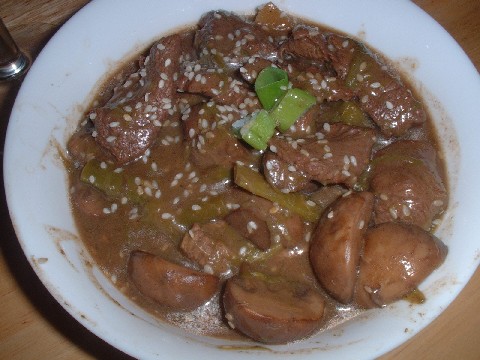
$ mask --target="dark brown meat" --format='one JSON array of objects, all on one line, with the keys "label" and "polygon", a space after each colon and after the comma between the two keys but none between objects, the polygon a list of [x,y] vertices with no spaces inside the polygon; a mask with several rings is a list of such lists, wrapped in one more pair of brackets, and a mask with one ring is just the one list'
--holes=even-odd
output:
[{"label": "dark brown meat", "polygon": [[251,84],[254,84],[257,77],[260,72],[267,67],[271,67],[273,63],[269,60],[258,57],[253,57],[246,62],[240,70],[240,74],[245,81]]},{"label": "dark brown meat", "polygon": [[223,297],[223,301],[225,312],[225,317],[231,327],[256,340],[264,343],[279,344],[287,343],[307,337],[319,328],[324,312],[324,299],[319,293],[308,285],[297,282],[290,282],[282,278],[247,274],[242,276],[236,276],[228,280]]},{"label": "dark brown meat", "polygon": [[130,255],[129,262],[129,274],[132,281],[142,294],[164,306],[177,311],[190,311],[208,302],[218,290],[219,286],[219,281],[218,277],[191,269],[172,263],[152,254],[141,251],[135,251]]},{"label": "dark brown meat", "polygon": [[392,73],[385,64],[367,50],[364,46],[349,38],[334,34],[330,34],[327,38],[327,54],[341,78],[345,79],[347,86],[351,88],[359,98],[362,109],[369,114],[385,135],[390,136],[401,136],[410,128],[423,124],[426,119],[426,115],[419,101],[417,101],[411,92],[399,79],[397,74]]},{"label": "dark brown meat", "polygon": [[365,236],[365,245],[363,254],[360,261],[359,276],[355,293],[355,302],[365,308],[380,307],[400,299],[416,289],[418,285],[438,267],[442,264],[447,254],[447,247],[433,235],[416,226],[398,223],[384,223],[368,230]]},{"label": "dark brown meat", "polygon": [[264,251],[270,248],[271,244],[271,240],[270,231],[263,215],[262,217],[258,215],[252,210],[241,208],[232,212],[223,219],[244,237],[254,244],[255,246]]},{"label": "dark brown meat", "polygon": [[372,171],[370,177],[370,187],[376,196],[374,223],[394,221],[400,221],[417,225],[425,229],[429,229],[434,219],[446,209],[448,202],[448,194],[440,173],[439,160],[436,155],[435,149],[428,142],[400,140],[388,146],[377,153],[372,163]]},{"label": "dark brown meat", "polygon": [[208,13],[201,18],[199,24],[199,29],[196,34],[195,44],[200,54],[213,54],[216,58],[223,57],[221,61],[229,66],[239,67],[249,58],[253,56],[258,56],[267,59],[274,58],[277,53],[276,47],[270,42],[268,33],[263,30],[261,26],[253,23],[248,23],[236,15],[223,11],[216,11]]},{"label": "dark brown meat", "polygon": [[281,46],[280,53],[284,56],[285,53],[296,57],[323,62],[329,61],[329,58],[326,56],[327,52],[327,42],[324,34],[319,31],[317,27],[305,25],[299,25],[294,28],[290,38]]},{"label": "dark brown meat", "polygon": [[[281,48],[281,52],[316,61],[330,62],[338,75],[336,82],[344,80],[346,85],[359,98],[362,109],[369,114],[385,135],[390,136],[402,136],[409,128],[425,123],[426,115],[421,105],[407,88],[402,84],[397,75],[390,72],[387,67],[361,45],[354,40],[340,35],[320,32],[314,28],[306,26],[300,26],[295,28],[291,37]],[[349,100],[338,96],[339,95],[345,96],[341,87],[337,90],[337,99]],[[324,88],[329,84],[325,81]],[[343,82],[336,86],[343,86]]]},{"label": "dark brown meat", "polygon": [[345,304],[351,302],[357,278],[357,269],[363,244],[363,237],[372,216],[374,196],[368,192],[359,192],[340,198],[328,209],[324,213],[312,236],[309,254],[312,266],[317,277],[322,286],[338,301]]},{"label": "dark brown meat", "polygon": [[110,209],[111,205],[111,201],[110,203],[103,194],[97,191],[90,186],[80,182],[78,182],[74,187],[70,194],[72,202],[73,207],[85,215],[90,216],[98,217],[105,216],[104,208]]},{"label": "dark brown meat", "polygon": [[105,106],[95,109],[89,116],[94,121],[96,132],[96,140],[115,157],[118,163],[124,164],[139,157],[152,145],[156,138],[163,121],[168,117],[169,111],[175,103],[175,75],[179,69],[179,59],[185,46],[180,35],[172,35],[162,39],[152,46],[149,54],[139,72],[131,75],[124,84],[115,93]]},{"label": "dark brown meat", "polygon": [[190,141],[191,147],[191,158],[193,162],[200,167],[205,168],[217,165],[229,166],[238,162],[249,164],[256,162],[256,156],[251,153],[244,143],[235,137],[230,129],[233,122],[241,117],[241,113],[233,107],[216,105],[212,102],[194,105],[184,117],[183,125],[185,137]]},{"label": "dark brown meat", "polygon": [[357,181],[357,177],[363,172],[369,162],[371,150],[375,140],[375,132],[370,129],[354,127],[338,123],[336,124],[324,124],[324,130],[313,137],[297,140],[281,137],[272,138],[270,142],[270,149],[277,153],[279,158],[306,174],[312,180],[316,180],[323,184],[336,184],[343,183],[351,186]]},{"label": "dark brown meat", "polygon": [[222,220],[203,224],[194,224],[190,230],[185,235],[180,245],[181,249],[188,258],[203,267],[204,271],[222,277],[230,277],[238,272],[241,263],[246,256],[252,251],[254,251],[254,247],[235,230]]},{"label": "dark brown meat", "polygon": [[273,187],[285,192],[294,192],[303,190],[309,188],[311,183],[309,177],[301,171],[297,170],[294,166],[291,166],[286,162],[282,160],[275,154],[271,152],[266,152],[263,157],[263,171],[265,178]]}]

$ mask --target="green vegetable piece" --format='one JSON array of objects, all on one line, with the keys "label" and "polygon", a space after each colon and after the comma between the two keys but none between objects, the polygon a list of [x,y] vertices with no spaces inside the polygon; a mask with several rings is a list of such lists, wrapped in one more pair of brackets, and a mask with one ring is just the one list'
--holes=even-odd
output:
[{"label": "green vegetable piece", "polygon": [[280,101],[271,111],[270,114],[271,118],[276,122],[277,126],[281,132],[287,131],[295,122],[299,118],[312,106],[316,103],[316,98],[304,90],[293,88],[288,90],[284,97]]},{"label": "green vegetable piece", "polygon": [[98,189],[110,197],[115,198],[127,197],[128,201],[141,202],[141,196],[137,191],[138,185],[135,184],[135,181],[121,172],[115,172],[115,167],[105,162],[101,162],[95,159],[91,159],[83,168],[80,177],[81,181],[85,183],[90,184]]},{"label": "green vegetable piece", "polygon": [[348,125],[354,126],[365,127],[371,127],[373,126],[367,115],[365,114],[355,102],[351,101],[347,101],[341,103],[337,112],[333,118],[331,122],[342,122]]},{"label": "green vegetable piece", "polygon": [[288,77],[287,72],[275,67],[268,67],[261,70],[255,82],[255,91],[264,109],[268,110],[272,109],[275,105],[284,95],[287,91],[288,81]]},{"label": "green vegetable piece", "polygon": [[313,222],[318,220],[321,214],[317,206],[313,201],[311,202],[305,195],[296,193],[283,193],[270,185],[261,174],[247,167],[243,166],[237,164],[234,169],[234,183],[255,195],[259,196],[278,204],[282,207],[296,213],[306,220],[306,221]]},{"label": "green vegetable piece", "polygon": [[267,148],[267,144],[269,140],[273,135],[275,130],[275,122],[271,118],[266,110],[260,110],[260,111],[252,115],[251,120],[241,127],[240,134],[243,140],[254,148],[258,150],[264,150]]}]

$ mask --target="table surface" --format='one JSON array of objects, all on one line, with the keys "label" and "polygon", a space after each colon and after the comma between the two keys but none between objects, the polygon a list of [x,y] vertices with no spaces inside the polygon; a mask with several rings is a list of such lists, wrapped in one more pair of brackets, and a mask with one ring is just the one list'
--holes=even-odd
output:
[{"label": "table surface", "polygon": [[[0,191],[0,226],[1,232],[0,251],[0,311],[0,359],[130,359],[130,357],[112,347],[81,326],[57,303],[40,282],[21,251],[9,217],[4,191]],[[480,359],[480,299],[480,270],[477,271],[468,284],[451,306],[429,326],[413,338],[380,359]],[[89,0],[0,0],[0,15],[20,47],[34,59],[41,49],[57,29]],[[415,2],[441,24],[463,48],[478,70],[480,69],[480,0],[415,0]],[[21,80],[0,84],[0,155],[3,159],[3,150],[8,118]],[[3,190],[3,165],[0,169],[0,180]]]}]

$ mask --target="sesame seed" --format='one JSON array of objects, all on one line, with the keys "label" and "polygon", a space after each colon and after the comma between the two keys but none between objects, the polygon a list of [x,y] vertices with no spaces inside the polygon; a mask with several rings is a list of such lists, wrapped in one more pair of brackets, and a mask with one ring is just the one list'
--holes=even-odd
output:
[{"label": "sesame seed", "polygon": [[385,104],[387,108],[387,109],[391,110],[393,109],[393,105],[390,101],[386,101]]},{"label": "sesame seed", "polygon": [[329,132],[330,132],[330,124],[328,123],[324,123],[323,126],[324,131]]},{"label": "sesame seed", "polygon": [[364,103],[368,102],[369,98],[369,97],[368,95],[364,95],[361,99],[361,102]]},{"label": "sesame seed", "polygon": [[161,218],[164,219],[168,219],[172,218],[172,214],[168,213],[162,213]]},{"label": "sesame seed", "polygon": [[272,145],[270,145],[270,151],[273,151],[271,152],[276,153],[277,151],[277,150],[276,146]]},{"label": "sesame seed", "polygon": [[444,204],[442,200],[435,200],[433,203],[433,205],[439,207],[443,206],[443,204]]},{"label": "sesame seed", "polygon": [[409,207],[405,204],[403,204],[402,209],[403,215],[406,216],[410,216],[411,212]]},{"label": "sesame seed", "polygon": [[364,71],[366,69],[367,65],[367,64],[366,62],[362,62],[360,65],[359,69],[361,70],[359,71]]},{"label": "sesame seed", "polygon": [[315,202],[311,200],[307,200],[306,203],[307,205],[312,207],[316,206],[316,203]]},{"label": "sesame seed", "polygon": [[381,87],[381,84],[379,82],[375,82],[369,85],[371,86],[369,87],[373,88],[377,88]]},{"label": "sesame seed", "polygon": [[333,156],[333,154],[331,153],[326,153],[323,155],[323,159],[325,159],[332,158]]},{"label": "sesame seed", "polygon": [[388,196],[386,194],[382,193],[379,195],[379,196],[381,200],[386,201],[388,200]]},{"label": "sesame seed", "polygon": [[95,181],[95,176],[91,175],[89,177],[89,182],[93,184]]},{"label": "sesame seed", "polygon": [[398,215],[397,214],[397,210],[394,208],[393,207],[389,208],[389,210],[390,214],[393,219],[397,219]]},{"label": "sesame seed", "polygon": [[358,225],[358,229],[360,229],[360,230],[364,228],[365,222],[364,220],[361,220]]},{"label": "sesame seed", "polygon": [[201,210],[201,206],[197,204],[193,204],[195,205],[192,205],[191,209],[195,211],[197,211]]},{"label": "sesame seed", "polygon": [[116,140],[116,136],[108,136],[106,139],[107,142],[110,143],[114,142]]},{"label": "sesame seed", "polygon": [[330,219],[332,219],[334,215],[334,213],[335,212],[331,211],[327,214],[327,218]]}]

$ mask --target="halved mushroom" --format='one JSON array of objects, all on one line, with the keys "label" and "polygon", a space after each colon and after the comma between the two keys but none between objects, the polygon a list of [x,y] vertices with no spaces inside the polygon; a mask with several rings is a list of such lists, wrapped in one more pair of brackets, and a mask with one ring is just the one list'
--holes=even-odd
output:
[{"label": "halved mushroom", "polygon": [[187,311],[192,310],[204,304],[210,300],[217,291],[219,287],[219,278],[215,276],[181,266],[165,260],[158,256],[141,251],[135,251],[130,255],[129,264],[129,274],[131,279],[140,292],[147,297],[173,310],[180,311]]},{"label": "halved mushroom", "polygon": [[309,285],[257,273],[236,276],[228,280],[226,286],[223,298],[225,316],[230,326],[259,342],[274,344],[286,343],[307,337],[317,330],[321,322],[324,312],[324,297]]},{"label": "halved mushroom", "polygon": [[354,297],[355,302],[364,308],[381,307],[400,299],[411,292],[444,261],[447,254],[447,247],[433,235],[416,225],[389,222],[381,224],[375,227],[368,229],[365,238],[364,252],[360,262],[359,276]]},{"label": "halved mushroom", "polygon": [[339,198],[330,208],[325,211],[312,237],[309,255],[312,266],[319,282],[334,298],[343,303],[347,303],[352,300],[357,276],[357,269],[360,258],[360,253],[364,234],[372,215],[374,198],[373,194],[368,192],[360,192]]}]

